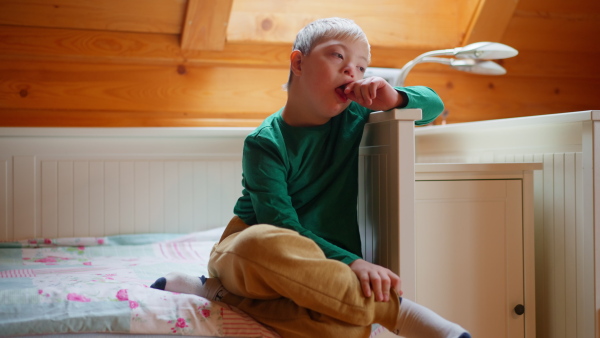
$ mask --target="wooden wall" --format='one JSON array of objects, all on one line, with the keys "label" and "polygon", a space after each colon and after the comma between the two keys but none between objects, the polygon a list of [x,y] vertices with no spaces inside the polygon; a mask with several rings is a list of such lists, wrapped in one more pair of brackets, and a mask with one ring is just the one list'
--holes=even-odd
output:
[{"label": "wooden wall", "polygon": [[518,116],[556,113],[600,108],[600,46],[597,42],[600,31],[600,3],[596,0],[468,0],[461,1],[433,0],[410,1],[406,0],[348,0],[343,4],[313,0],[294,1],[268,0],[1,0],[0,5],[0,126],[254,126],[284,104],[286,95],[281,86],[287,81],[289,55],[295,34],[305,24],[319,17],[338,16],[353,18],[365,30],[371,41],[374,67],[400,67],[424,51],[457,47],[475,41],[499,41],[518,48],[520,55],[502,62],[509,74],[499,77],[467,74],[449,70],[440,65],[418,64],[407,78],[407,85],[427,85],[437,91],[445,101],[448,112],[447,123]]}]

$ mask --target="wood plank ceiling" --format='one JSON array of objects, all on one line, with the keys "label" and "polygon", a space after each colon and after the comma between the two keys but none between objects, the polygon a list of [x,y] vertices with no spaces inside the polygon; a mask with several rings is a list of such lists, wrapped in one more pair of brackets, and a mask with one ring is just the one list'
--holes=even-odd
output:
[{"label": "wood plank ceiling", "polygon": [[406,85],[426,85],[437,91],[446,103],[448,123],[520,116],[557,113],[600,108],[600,43],[600,0],[419,0],[348,0],[342,3],[306,0],[1,0],[0,5],[0,126],[254,126],[285,103],[285,94],[280,86],[287,81],[291,45],[298,30],[307,23],[321,17],[338,16],[352,18],[365,30],[372,46],[372,67],[399,67],[425,51],[457,47],[478,41],[495,41],[505,43],[519,50],[519,56],[501,62],[509,74],[497,77],[460,73],[435,64],[417,65],[407,79]]}]

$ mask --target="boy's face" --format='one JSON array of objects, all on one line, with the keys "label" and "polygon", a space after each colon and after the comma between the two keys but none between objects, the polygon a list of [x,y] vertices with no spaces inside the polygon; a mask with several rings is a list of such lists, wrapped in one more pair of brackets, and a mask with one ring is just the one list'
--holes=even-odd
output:
[{"label": "boy's face", "polygon": [[337,115],[347,108],[350,103],[343,90],[347,84],[362,79],[368,64],[369,48],[366,41],[360,40],[330,39],[317,44],[308,55],[302,57],[302,66],[300,75],[292,86],[298,84],[303,88],[303,92],[309,96],[304,98],[314,114],[327,120]]}]

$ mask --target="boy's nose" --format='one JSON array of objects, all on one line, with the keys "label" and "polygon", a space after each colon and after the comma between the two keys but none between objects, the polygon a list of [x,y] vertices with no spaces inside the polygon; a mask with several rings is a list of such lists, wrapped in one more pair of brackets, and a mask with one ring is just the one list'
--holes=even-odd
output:
[{"label": "boy's nose", "polygon": [[350,66],[346,66],[344,69],[344,74],[351,76],[353,79],[355,76],[355,70]]}]

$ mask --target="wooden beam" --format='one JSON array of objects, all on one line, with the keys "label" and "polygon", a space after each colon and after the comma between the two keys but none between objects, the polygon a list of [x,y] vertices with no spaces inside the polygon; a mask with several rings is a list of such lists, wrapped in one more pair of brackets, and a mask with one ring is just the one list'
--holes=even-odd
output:
[{"label": "wooden beam", "polygon": [[181,46],[182,50],[224,50],[227,35],[227,28],[229,21],[233,0],[189,0],[181,38]]},{"label": "wooden beam", "polygon": [[377,47],[431,50],[454,47],[460,43],[467,24],[460,13],[473,7],[470,0],[455,1],[437,0],[404,1],[392,0],[345,0],[342,7],[337,1],[310,0],[296,1],[266,0],[235,0],[227,35],[229,42],[250,43],[282,43],[291,44],[299,30],[307,24],[317,19],[336,16],[352,19],[364,30],[372,46]]},{"label": "wooden beam", "polygon": [[480,0],[480,1],[474,12],[473,17],[465,33],[463,46],[474,42],[485,41],[500,42],[513,16],[519,0]]}]

